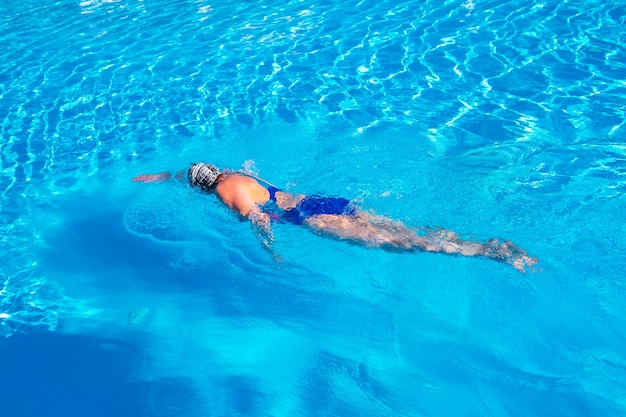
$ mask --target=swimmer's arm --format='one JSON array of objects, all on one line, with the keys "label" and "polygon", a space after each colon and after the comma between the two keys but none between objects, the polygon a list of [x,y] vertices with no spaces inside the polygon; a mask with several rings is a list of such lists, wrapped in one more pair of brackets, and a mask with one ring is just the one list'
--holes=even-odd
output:
[{"label": "swimmer's arm", "polygon": [[259,207],[255,205],[248,213],[247,217],[251,222],[255,234],[259,238],[263,248],[269,252],[273,257],[275,261],[280,262],[282,261],[282,257],[276,253],[273,247],[274,240],[273,233],[269,214],[262,212]]},{"label": "swimmer's arm", "polygon": [[173,176],[168,172],[163,172],[155,174],[143,174],[136,176],[131,180],[135,182],[148,183],[157,182],[159,183],[171,178],[178,179],[176,180],[182,181],[184,177],[184,171],[177,171]]}]

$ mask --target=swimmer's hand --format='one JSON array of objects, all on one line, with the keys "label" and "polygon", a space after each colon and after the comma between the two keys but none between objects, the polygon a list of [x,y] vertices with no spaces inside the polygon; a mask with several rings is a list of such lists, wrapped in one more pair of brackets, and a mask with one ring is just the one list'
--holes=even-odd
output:
[{"label": "swimmer's hand", "polygon": [[171,176],[169,172],[161,172],[163,173],[153,174],[142,174],[137,176],[132,179],[132,181],[136,182],[147,183],[157,182],[159,183],[164,181],[170,178],[170,176]]}]

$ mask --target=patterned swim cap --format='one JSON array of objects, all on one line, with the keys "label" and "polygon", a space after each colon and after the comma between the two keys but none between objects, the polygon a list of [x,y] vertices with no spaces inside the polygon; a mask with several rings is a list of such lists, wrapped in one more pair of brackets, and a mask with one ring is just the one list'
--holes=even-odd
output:
[{"label": "patterned swim cap", "polygon": [[220,173],[218,168],[211,164],[203,163],[196,163],[191,166],[188,173],[188,177],[191,185],[193,186],[197,186],[206,191],[209,191],[214,184],[216,180]]}]

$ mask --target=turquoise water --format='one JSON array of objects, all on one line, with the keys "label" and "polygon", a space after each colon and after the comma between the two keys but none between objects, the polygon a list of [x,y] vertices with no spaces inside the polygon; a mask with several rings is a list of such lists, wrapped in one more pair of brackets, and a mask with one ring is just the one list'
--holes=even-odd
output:
[{"label": "turquoise water", "polygon": [[[623,1],[513,2],[498,1],[346,2],[316,1],[271,2],[98,0],[43,2],[0,2],[0,169],[2,255],[0,262],[0,403],[2,415],[289,416],[327,415],[348,416],[621,416],[626,412],[625,298],[626,82],[626,5]],[[393,254],[322,238],[300,227],[275,225],[276,248],[286,260],[278,265],[264,252],[250,228],[210,197],[173,183],[139,185],[129,180],[139,173],[181,169],[202,159],[224,167],[249,169],[286,190],[344,196],[380,213],[413,225],[441,226],[477,240],[509,238],[539,258],[538,270],[524,275],[507,266],[488,261],[429,254]]]}]

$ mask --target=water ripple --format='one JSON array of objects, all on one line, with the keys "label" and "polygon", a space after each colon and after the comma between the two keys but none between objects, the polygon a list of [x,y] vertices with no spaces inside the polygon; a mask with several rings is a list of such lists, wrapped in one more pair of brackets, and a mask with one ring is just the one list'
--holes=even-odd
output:
[{"label": "water ripple", "polygon": [[[163,135],[192,136],[196,132],[218,132],[225,123],[249,126],[277,116],[289,122],[315,114],[338,117],[363,130],[382,122],[405,123],[433,130],[449,128],[446,134],[458,136],[470,130],[484,143],[536,137],[546,131],[564,132],[557,140],[568,141],[571,132],[592,131],[618,139],[624,138],[624,85],[621,79],[626,53],[620,28],[622,6],[612,3],[592,5],[591,13],[579,3],[551,5],[528,0],[512,9],[509,3],[407,2],[356,2],[353,15],[344,13],[346,6],[323,2],[251,2],[232,10],[232,5],[199,3],[183,7],[167,4],[157,10],[145,3],[84,1],[69,11],[58,3],[44,8],[29,4],[7,7],[3,31],[15,30],[3,38],[2,74],[9,81],[3,88],[3,136],[30,131],[29,142],[46,156],[47,167],[56,172],[57,161],[75,160],[82,169],[93,169],[107,160],[131,159],[156,147]],[[476,131],[477,123],[492,127]]]}]

